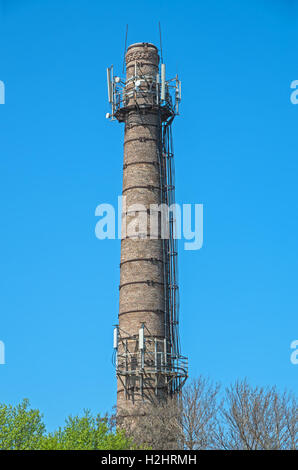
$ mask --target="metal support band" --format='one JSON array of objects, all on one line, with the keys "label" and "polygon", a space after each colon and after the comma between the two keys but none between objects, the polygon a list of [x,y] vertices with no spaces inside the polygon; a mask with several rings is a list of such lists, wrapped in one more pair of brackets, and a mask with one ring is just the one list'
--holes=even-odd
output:
[{"label": "metal support band", "polygon": [[122,216],[125,215],[135,214],[136,212],[141,213],[148,213],[146,214],[150,215],[157,212],[157,213],[161,212],[157,209],[158,210],[153,210],[152,208],[148,208],[144,210],[141,209],[136,211],[134,210],[133,210],[122,212]]},{"label": "metal support band", "polygon": [[154,127],[156,128],[160,126],[153,124],[142,123],[138,123],[136,124],[126,124],[126,128],[129,129],[131,129],[135,127]]},{"label": "metal support band", "polygon": [[[144,66],[148,66],[157,68],[158,70],[159,66],[157,65],[152,63],[142,62],[138,62],[138,64],[140,67]],[[132,65],[127,65],[126,68],[126,70],[133,67],[134,69],[135,67],[135,63],[130,64]]]},{"label": "metal support band", "polygon": [[126,260],[121,262],[120,264],[120,268],[123,264],[127,263],[141,261],[148,261],[154,263],[160,262],[163,263],[163,260],[161,260],[157,258],[136,258],[134,259]]},{"label": "metal support band", "polygon": [[[159,190],[162,188],[150,185],[145,185],[147,186],[134,186],[128,187],[124,189],[123,188],[122,194],[127,191],[129,190],[136,189],[147,189],[152,191],[155,190],[161,191]],[[136,212],[138,212],[137,210]]]},{"label": "metal support band", "polygon": [[128,139],[124,141],[124,145],[125,145],[130,142],[136,141],[143,142],[151,141],[156,142],[158,141],[158,139],[146,137],[141,137],[137,138],[134,138]]},{"label": "metal support band", "polygon": [[141,213],[148,213],[146,214],[150,215],[150,209],[147,209],[143,210],[137,210],[139,211],[132,210],[124,212],[123,210],[122,215],[122,216],[125,215],[135,214],[136,212]]},{"label": "metal support band", "polygon": [[138,162],[134,162],[124,163],[123,167],[124,171],[128,166],[140,164],[145,164],[152,165],[157,167],[161,164],[157,161],[136,161]]},{"label": "metal support band", "polygon": [[162,282],[155,281],[149,280],[146,280],[142,281],[134,281],[125,283],[121,285],[119,285],[119,290],[123,287],[125,286],[137,284],[147,284],[149,286],[153,287],[157,285],[163,286],[165,284]]},{"label": "metal support band", "polygon": [[151,312],[159,314],[163,314],[166,313],[162,310],[156,309],[146,309],[148,310],[142,309],[144,310],[132,310],[123,312],[119,312],[119,316],[124,315],[131,313],[136,313],[147,312]]}]

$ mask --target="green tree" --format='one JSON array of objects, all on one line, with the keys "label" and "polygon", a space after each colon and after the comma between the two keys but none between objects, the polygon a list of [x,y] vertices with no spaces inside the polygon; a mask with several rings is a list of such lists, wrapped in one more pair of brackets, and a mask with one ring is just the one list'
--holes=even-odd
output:
[{"label": "green tree", "polygon": [[82,417],[76,416],[67,418],[65,424],[64,428],[60,428],[53,433],[50,433],[43,437],[40,447],[41,449],[58,450],[120,450],[131,449],[134,447],[131,440],[126,437],[124,431],[114,431],[109,429],[108,420],[99,416],[95,417],[86,409]]},{"label": "green tree", "polygon": [[0,404],[0,450],[21,450],[38,449],[42,438],[45,432],[45,427],[39,410],[29,408],[29,399],[24,399],[21,403],[16,406]]},{"label": "green tree", "polygon": [[99,416],[93,416],[90,411],[85,410],[83,416],[71,416],[66,419],[64,427],[57,430],[52,433],[47,433],[43,420],[43,416],[38,409],[31,409],[29,401],[26,399],[16,406],[0,404],[0,450],[123,450],[135,448],[131,440],[125,436],[124,431],[120,431],[110,427],[107,418],[102,418]]}]

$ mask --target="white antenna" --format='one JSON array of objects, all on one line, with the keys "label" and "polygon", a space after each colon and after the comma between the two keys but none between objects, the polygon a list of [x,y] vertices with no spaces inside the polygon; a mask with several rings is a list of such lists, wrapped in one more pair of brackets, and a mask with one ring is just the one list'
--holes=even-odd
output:
[{"label": "white antenna", "polygon": [[143,327],[139,329],[139,350],[143,350],[144,348],[144,325]]},{"label": "white antenna", "polygon": [[156,103],[159,104],[159,97],[160,81],[160,77],[159,72],[156,76]]},{"label": "white antenna", "polygon": [[113,87],[112,83],[113,73],[113,66],[109,67],[111,68],[107,68],[107,79],[108,95],[108,99],[109,103],[112,103],[113,101]]},{"label": "white antenna", "polygon": [[114,329],[113,341],[113,345],[114,349],[118,349],[118,329],[116,326]]},{"label": "white antenna", "polygon": [[166,76],[165,68],[165,64],[161,64],[161,101],[164,101],[165,99],[165,74]]},{"label": "white antenna", "polygon": [[176,114],[179,115],[179,104],[181,100],[181,82],[178,78],[178,76],[176,76],[175,96],[175,102]]}]

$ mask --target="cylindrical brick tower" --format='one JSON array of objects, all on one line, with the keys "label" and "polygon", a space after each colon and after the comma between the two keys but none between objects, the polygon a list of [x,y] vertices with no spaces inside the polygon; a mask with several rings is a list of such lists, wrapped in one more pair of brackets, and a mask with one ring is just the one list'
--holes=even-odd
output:
[{"label": "cylindrical brick tower", "polygon": [[[120,285],[119,330],[123,332],[122,337],[127,333],[128,347],[132,355],[138,348],[139,329],[145,324],[145,338],[151,336],[152,340],[165,338],[165,317],[163,239],[149,239],[149,233],[145,234],[141,232],[138,237],[130,233],[130,226],[134,227],[133,219],[137,216],[142,217],[139,211],[129,215],[130,211],[138,208],[135,204],[144,206],[139,208],[146,211],[145,217],[150,214],[150,205],[155,204],[161,205],[160,146],[161,118],[158,107],[155,106],[156,86],[156,77],[158,73],[159,59],[157,48],[151,44],[138,43],[129,47],[126,54],[126,94],[132,91],[132,95],[127,101],[126,105],[128,109],[125,118],[124,158],[123,177],[123,189],[122,194],[125,198],[123,224],[124,237],[121,244]],[[121,380],[118,380],[118,410],[127,410],[133,407],[140,396],[139,392],[140,384],[136,382],[135,377],[130,377],[133,385],[123,385]],[[153,379],[144,377],[143,396],[148,400],[155,395]],[[147,76],[147,81],[142,81],[138,85],[138,97],[135,96],[135,82],[129,79],[136,76]],[[164,395],[164,384],[157,395]],[[151,86],[152,95],[147,95]],[[136,101],[140,111],[135,106]],[[148,222],[147,229],[151,228]]]},{"label": "cylindrical brick tower", "polygon": [[174,219],[168,216],[162,221],[162,206],[168,207],[173,201],[174,187],[172,178],[173,158],[171,143],[171,124],[178,111],[178,104],[180,100],[180,83],[177,77],[169,83],[165,79],[165,66],[162,64],[160,73],[158,50],[152,43],[137,43],[128,47],[126,54],[126,78],[123,82],[119,77],[112,77],[112,66],[108,71],[108,89],[112,112],[106,116],[125,123],[123,178],[122,201],[122,229],[119,298],[119,323],[114,332],[115,361],[117,377],[117,413],[119,417],[142,415],[142,407],[150,403],[164,402],[168,396],[179,392],[187,376],[187,366],[179,351],[178,320],[178,288],[176,280],[177,262],[177,251],[173,234]]}]

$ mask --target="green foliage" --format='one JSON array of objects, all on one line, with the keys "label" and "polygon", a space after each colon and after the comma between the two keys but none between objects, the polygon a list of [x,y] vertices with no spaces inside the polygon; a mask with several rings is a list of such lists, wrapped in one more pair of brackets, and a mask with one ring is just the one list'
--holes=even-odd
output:
[{"label": "green foliage", "polygon": [[25,399],[15,407],[11,405],[0,404],[0,450],[21,450],[38,449],[40,441],[45,432],[45,426],[42,420],[42,416],[39,411],[40,410],[29,409],[29,401]]},{"label": "green foliage", "polygon": [[110,432],[106,419],[99,416],[95,418],[87,409],[82,417],[77,416],[68,418],[63,429],[59,428],[55,433],[50,433],[43,438],[40,449],[77,450],[122,450],[132,448],[132,444],[130,440],[126,438],[124,433],[120,431]]},{"label": "green foliage", "polygon": [[22,403],[14,407],[10,405],[0,404],[0,450],[120,450],[133,449],[134,447],[131,440],[126,437],[123,431],[114,430],[109,428],[107,418],[101,418],[99,415],[95,417],[86,409],[82,417],[76,416],[71,416],[66,419],[64,427],[57,430],[52,433],[47,433],[39,410],[30,409],[30,405],[28,400],[23,400]]}]

